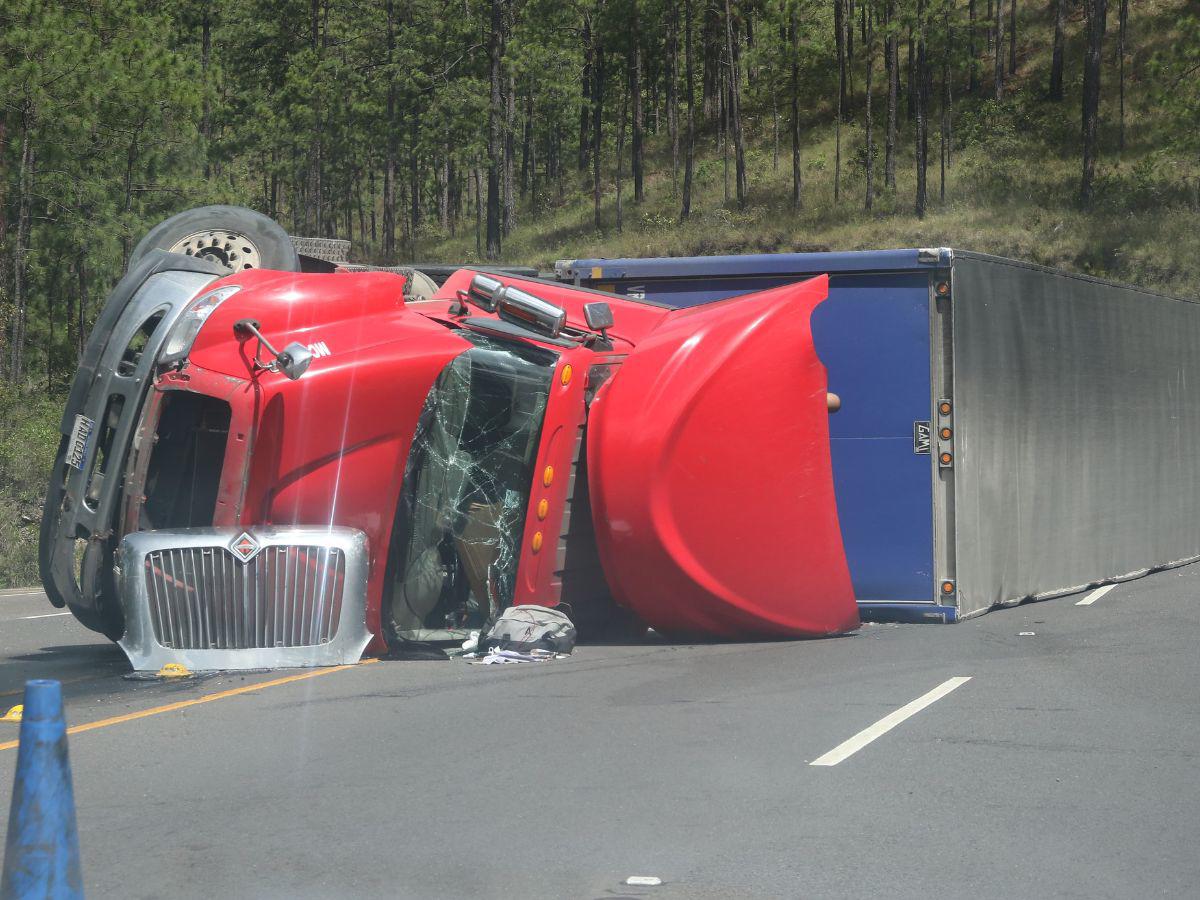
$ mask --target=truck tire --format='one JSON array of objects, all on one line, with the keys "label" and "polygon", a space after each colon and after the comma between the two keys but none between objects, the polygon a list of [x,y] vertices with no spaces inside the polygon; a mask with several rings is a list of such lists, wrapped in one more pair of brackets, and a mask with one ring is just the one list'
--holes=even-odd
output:
[{"label": "truck tire", "polygon": [[187,210],[169,218],[150,230],[135,247],[129,262],[130,268],[153,248],[214,261],[233,272],[254,268],[294,272],[300,271],[300,261],[296,250],[284,229],[271,219],[252,210],[236,206],[213,205]]}]

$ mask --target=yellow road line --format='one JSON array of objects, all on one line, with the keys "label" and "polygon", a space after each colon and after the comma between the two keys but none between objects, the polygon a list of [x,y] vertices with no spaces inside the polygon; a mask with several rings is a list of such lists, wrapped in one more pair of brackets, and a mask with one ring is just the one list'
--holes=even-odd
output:
[{"label": "yellow road line", "polygon": [[[363,659],[357,664],[324,668],[263,682],[252,684],[191,699],[69,727],[66,734],[71,735],[149,717],[264,689],[309,679],[377,662],[376,658]],[[16,748],[20,741],[14,740],[0,744],[0,751]]]}]

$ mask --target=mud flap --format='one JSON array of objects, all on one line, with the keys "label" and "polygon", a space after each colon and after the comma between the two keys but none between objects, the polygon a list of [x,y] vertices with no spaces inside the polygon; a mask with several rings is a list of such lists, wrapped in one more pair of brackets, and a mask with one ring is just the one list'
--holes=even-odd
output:
[{"label": "mud flap", "polygon": [[820,277],[754,294],[670,313],[628,358],[591,407],[588,444],[589,476],[598,545],[616,599],[662,632],[736,638],[764,636],[820,636],[852,630],[860,624],[837,518],[829,443],[826,373],[814,347],[810,325],[812,310],[827,297],[828,277]]}]

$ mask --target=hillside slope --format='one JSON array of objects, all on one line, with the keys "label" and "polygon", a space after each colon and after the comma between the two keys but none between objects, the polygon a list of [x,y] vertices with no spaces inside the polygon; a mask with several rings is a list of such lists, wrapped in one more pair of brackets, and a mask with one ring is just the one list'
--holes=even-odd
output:
[{"label": "hillside slope", "polygon": [[[1037,263],[1135,283],[1183,296],[1200,296],[1200,162],[1181,137],[1179,116],[1160,96],[1170,74],[1159,74],[1158,59],[1177,42],[1189,37],[1178,28],[1187,0],[1137,4],[1131,14],[1127,43],[1124,150],[1120,150],[1114,7],[1104,51],[1097,203],[1085,211],[1077,203],[1081,164],[1080,111],[1083,47],[1080,9],[1071,8],[1066,49],[1066,97],[1061,103],[1045,100],[1053,27],[1049,5],[1021,7],[1017,74],[1009,78],[1004,102],[986,99],[991,87],[985,72],[979,94],[953,98],[943,200],[939,154],[940,109],[935,100],[930,131],[929,210],[923,220],[912,213],[915,190],[914,124],[901,114],[896,192],[878,190],[872,213],[865,211],[865,143],[861,90],[841,132],[843,166],[839,201],[833,200],[836,139],[833,107],[810,109],[802,136],[803,209],[791,209],[791,167],[784,99],[779,99],[778,145],[771,107],[748,108],[746,115],[749,197],[744,209],[726,199],[726,165],[713,127],[697,135],[696,185],[690,220],[679,223],[679,177],[672,181],[670,148],[666,133],[649,136],[645,203],[632,204],[632,186],[625,175],[623,229],[616,228],[613,150],[607,148],[601,230],[595,228],[591,191],[580,174],[576,191],[539,198],[536,205],[518,210],[518,224],[502,245],[505,260],[547,267],[557,258],[682,255],[950,245],[1029,260]],[[474,229],[453,238],[427,231],[418,246],[418,258],[441,262],[480,261]],[[874,95],[876,187],[882,186],[884,103],[883,75],[876,70]]]}]

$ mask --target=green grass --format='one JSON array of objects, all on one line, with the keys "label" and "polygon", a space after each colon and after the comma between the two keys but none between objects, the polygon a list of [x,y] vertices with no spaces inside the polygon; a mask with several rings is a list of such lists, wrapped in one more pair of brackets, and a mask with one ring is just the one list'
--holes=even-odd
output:
[{"label": "green grass", "polygon": [[6,425],[0,435],[0,588],[26,586],[38,583],[37,550],[42,504],[51,466],[58,446],[57,424],[62,413],[63,397],[48,397],[34,390],[18,390],[10,385],[0,384],[0,420]]}]

